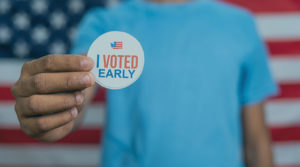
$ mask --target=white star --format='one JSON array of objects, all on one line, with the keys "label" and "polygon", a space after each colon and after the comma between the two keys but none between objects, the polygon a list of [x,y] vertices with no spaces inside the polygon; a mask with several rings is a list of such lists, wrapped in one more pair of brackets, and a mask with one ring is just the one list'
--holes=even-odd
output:
[{"label": "white star", "polygon": [[11,4],[9,0],[0,0],[0,12],[1,14],[6,13],[10,10],[11,6]]},{"label": "white star", "polygon": [[44,14],[48,9],[48,3],[44,0],[34,0],[32,3],[31,7],[33,12],[37,14]]},{"label": "white star", "polygon": [[14,44],[13,51],[15,55],[21,58],[22,58],[26,57],[29,53],[30,51],[29,46],[24,40],[20,40],[18,41]]},{"label": "white star", "polygon": [[84,7],[84,3],[80,0],[69,0],[69,2],[68,6],[70,11],[74,13],[79,13],[83,11],[85,6]]},{"label": "white star", "polygon": [[65,44],[61,41],[56,41],[52,43],[49,48],[49,52],[52,54],[62,54],[66,53],[67,49]]},{"label": "white star", "polygon": [[76,33],[76,27],[71,27],[68,32],[68,36],[70,41],[73,41]]},{"label": "white star", "polygon": [[48,40],[49,36],[49,32],[47,28],[43,26],[38,26],[34,28],[32,32],[32,38],[34,41],[35,42],[39,44],[45,43]]},{"label": "white star", "polygon": [[22,30],[23,30],[28,28],[30,24],[30,20],[27,14],[23,13],[18,13],[14,16],[13,21],[13,22],[16,28]]},{"label": "white star", "polygon": [[67,19],[64,13],[60,11],[57,11],[53,13],[50,18],[50,22],[53,27],[57,29],[61,29],[62,28],[66,25],[66,21]]},{"label": "white star", "polygon": [[12,33],[10,29],[6,26],[0,26],[0,43],[8,43],[10,40],[12,36]]}]

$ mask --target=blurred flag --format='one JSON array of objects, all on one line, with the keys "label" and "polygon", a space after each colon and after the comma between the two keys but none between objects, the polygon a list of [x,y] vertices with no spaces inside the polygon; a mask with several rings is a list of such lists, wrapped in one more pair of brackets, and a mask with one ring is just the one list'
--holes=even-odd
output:
[{"label": "blurred flag", "polygon": [[226,1],[247,8],[255,14],[258,27],[260,33],[265,40],[271,54],[271,66],[274,76],[280,85],[281,92],[279,96],[273,99],[269,100],[266,106],[266,118],[272,133],[273,149],[277,166],[286,167],[300,167],[300,1],[298,0],[224,0]]},{"label": "blurred flag", "polygon": [[89,8],[97,6],[103,6],[106,0],[30,0],[0,0],[0,57],[15,58],[36,58],[49,53],[67,53],[70,47],[70,41],[72,41],[76,30],[77,25],[81,19],[83,15]]},{"label": "blurred flag", "polygon": [[[33,58],[50,53],[65,53],[69,50],[71,40],[77,24],[85,11],[92,6],[103,5],[104,1],[90,0],[0,0],[0,59],[0,94],[0,167],[40,167],[57,166],[96,167],[99,161],[99,155],[101,128],[104,122],[105,100],[104,90],[94,99],[82,128],[61,141],[53,144],[43,144],[27,137],[19,130],[18,123],[13,107],[14,101],[9,90],[10,85],[17,80],[23,60],[17,58],[29,57]],[[277,166],[284,167],[300,167],[300,0],[225,0],[231,3],[245,7],[255,13],[259,30],[270,50],[271,56],[271,67],[275,78],[280,82],[281,94],[267,102],[266,111],[266,116],[272,135],[274,156]]]},{"label": "blurred flag", "polygon": [[69,51],[77,26],[85,12],[92,7],[102,6],[106,4],[106,0],[0,0],[0,167],[43,167],[48,166],[54,167],[67,166],[86,167],[97,166],[99,160],[100,126],[103,122],[104,104],[103,106],[104,94],[102,91],[102,96],[96,97],[84,124],[83,128],[58,143],[50,144],[43,144],[27,137],[20,130],[13,107],[15,102],[9,90],[10,85],[18,79],[20,70],[25,58],[35,58],[52,53],[66,53]]}]

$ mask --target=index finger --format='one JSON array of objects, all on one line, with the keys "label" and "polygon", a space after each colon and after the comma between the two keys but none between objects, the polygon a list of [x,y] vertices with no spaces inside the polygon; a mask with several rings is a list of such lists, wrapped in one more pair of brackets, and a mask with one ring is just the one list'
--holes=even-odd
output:
[{"label": "index finger", "polygon": [[52,72],[72,72],[89,71],[92,69],[94,64],[92,59],[88,57],[80,55],[70,55],[66,54],[68,55],[51,55],[45,56],[35,60],[25,63],[23,67],[22,72],[28,73],[30,75],[34,75],[39,73]]}]

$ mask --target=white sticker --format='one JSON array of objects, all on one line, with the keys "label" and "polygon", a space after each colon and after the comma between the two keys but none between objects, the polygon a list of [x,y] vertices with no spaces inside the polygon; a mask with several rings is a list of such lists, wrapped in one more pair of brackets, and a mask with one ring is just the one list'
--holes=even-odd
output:
[{"label": "white sticker", "polygon": [[96,82],[102,86],[109,89],[121,89],[129,86],[135,82],[139,77],[143,71],[144,63],[144,52],[142,47],[138,40],[133,37],[127,33],[123,32],[116,31],[112,31],[104,34],[97,38],[93,43],[90,48],[88,52],[88,57],[90,57],[95,61],[95,65],[91,72],[92,72],[96,79]]}]

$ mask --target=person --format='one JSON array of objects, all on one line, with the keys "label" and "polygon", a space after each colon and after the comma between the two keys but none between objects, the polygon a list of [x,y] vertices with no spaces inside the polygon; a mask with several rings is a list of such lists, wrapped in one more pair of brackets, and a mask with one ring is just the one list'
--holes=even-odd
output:
[{"label": "person", "polygon": [[21,127],[26,134],[41,141],[52,142],[61,139],[76,129],[80,123],[84,114],[82,108],[88,104],[92,97],[95,90],[95,78],[90,72],[94,65],[91,59],[81,55],[87,52],[92,42],[100,35],[109,31],[124,31],[136,37],[144,48],[145,56],[145,64],[143,73],[136,83],[125,89],[107,91],[107,118],[103,140],[102,167],[199,167],[240,167],[244,166],[253,167],[269,167],[273,165],[270,141],[263,114],[263,101],[268,97],[276,93],[277,88],[271,76],[268,66],[266,49],[256,30],[254,20],[250,13],[237,7],[220,2],[207,0],[156,0],[150,1],[132,0],[110,8],[96,8],[87,13],[79,27],[78,34],[73,46],[72,53],[77,55],[50,55],[25,63],[19,80],[12,86],[12,92],[16,100],[16,110]]}]

